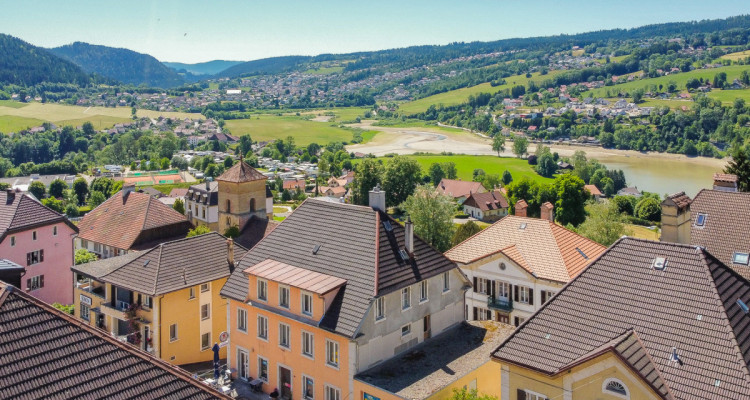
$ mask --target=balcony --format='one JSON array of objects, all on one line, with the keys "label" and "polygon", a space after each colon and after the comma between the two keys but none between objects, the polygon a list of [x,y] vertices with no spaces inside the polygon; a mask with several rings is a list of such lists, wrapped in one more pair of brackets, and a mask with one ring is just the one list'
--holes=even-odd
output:
[{"label": "balcony", "polygon": [[89,293],[102,299],[106,299],[106,295],[105,292],[106,290],[104,285],[98,285],[100,286],[95,285],[90,281],[84,281],[76,283],[76,287],[81,290],[85,292]]},{"label": "balcony", "polygon": [[488,306],[489,308],[509,313],[513,311],[513,303],[512,299],[500,298],[496,298],[488,297]]},{"label": "balcony", "polygon": [[108,316],[121,320],[125,321],[127,318],[124,311],[128,308],[120,308],[124,304],[129,304],[127,303],[118,301],[117,306],[113,306],[109,303],[102,303],[100,307],[101,313]]}]

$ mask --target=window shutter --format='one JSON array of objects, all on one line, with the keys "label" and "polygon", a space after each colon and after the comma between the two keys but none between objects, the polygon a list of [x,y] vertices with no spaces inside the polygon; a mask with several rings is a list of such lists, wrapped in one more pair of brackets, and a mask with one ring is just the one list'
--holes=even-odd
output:
[{"label": "window shutter", "polygon": [[534,290],[531,288],[529,288],[529,305],[534,305]]},{"label": "window shutter", "polygon": [[44,275],[40,275],[39,282],[39,287],[42,288],[44,287]]},{"label": "window shutter", "polygon": [[521,389],[517,389],[517,400],[526,400],[526,395],[525,391]]},{"label": "window shutter", "polygon": [[490,294],[492,298],[496,298],[496,282],[493,280],[491,280],[490,283]]},{"label": "window shutter", "polygon": [[542,290],[541,293],[541,303],[542,305],[546,303],[546,296],[547,292],[544,290]]},{"label": "window shutter", "polygon": [[31,265],[31,253],[27,253],[27,266]]},{"label": "window shutter", "polygon": [[473,320],[478,320],[478,311],[477,307],[473,307]]},{"label": "window shutter", "polygon": [[44,250],[42,250],[44,249],[40,250],[40,254],[39,256],[40,260],[38,261],[43,262],[44,260]]},{"label": "window shutter", "polygon": [[479,292],[478,291],[478,280],[476,276],[474,277],[473,278],[473,284],[474,288],[473,288],[475,293]]},{"label": "window shutter", "polygon": [[514,301],[518,302],[519,300],[519,290],[518,285],[516,285],[512,288],[514,289]]}]

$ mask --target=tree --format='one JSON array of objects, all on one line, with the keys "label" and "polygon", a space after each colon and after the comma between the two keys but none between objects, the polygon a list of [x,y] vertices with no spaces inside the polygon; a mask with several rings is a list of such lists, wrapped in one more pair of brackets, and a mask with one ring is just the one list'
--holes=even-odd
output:
[{"label": "tree", "polygon": [[282,192],[281,199],[282,201],[287,202],[292,200],[292,196],[290,191],[288,189],[284,189]]},{"label": "tree", "polygon": [[41,181],[35,180],[29,186],[28,191],[35,197],[40,200],[43,199],[46,192],[46,190],[45,186]]},{"label": "tree", "polygon": [[82,128],[83,134],[89,138],[93,138],[93,137],[96,133],[92,123],[88,121],[82,125]]},{"label": "tree", "polygon": [[184,202],[180,198],[176,199],[173,205],[173,209],[181,214],[185,214]]},{"label": "tree", "polygon": [[459,244],[475,234],[481,231],[481,227],[473,221],[469,221],[459,225],[455,232],[451,241],[451,247],[455,247]]},{"label": "tree", "polygon": [[383,166],[379,162],[371,158],[364,159],[355,166],[355,174],[352,183],[352,189],[353,203],[359,205],[368,205],[369,199],[369,191],[382,182]]},{"label": "tree", "polygon": [[638,202],[635,208],[635,216],[641,219],[644,219],[650,221],[659,221],[661,217],[661,208],[660,201],[656,198],[643,196]]},{"label": "tree", "polygon": [[507,170],[505,170],[502,175],[502,181],[504,186],[506,186],[512,182],[513,180],[511,173]]},{"label": "tree", "polygon": [[437,186],[440,182],[445,176],[445,174],[442,168],[440,163],[433,163],[430,167],[428,173],[433,186]]},{"label": "tree", "polygon": [[551,153],[545,152],[539,159],[536,168],[536,172],[540,175],[546,177],[552,177],[557,170],[557,166]]},{"label": "tree", "polygon": [[588,195],[584,188],[585,184],[580,178],[571,174],[565,174],[556,178],[553,184],[557,199],[555,206],[555,212],[557,221],[562,225],[572,224],[576,226],[583,222],[586,218],[585,205]]},{"label": "tree", "polygon": [[77,249],[74,255],[74,259],[75,265],[96,261],[99,258],[96,254],[85,249]]},{"label": "tree", "polygon": [[453,389],[453,393],[449,400],[498,400],[496,397],[485,394],[480,395],[476,389],[468,390],[465,388],[459,389]]},{"label": "tree", "polygon": [[80,212],[77,206],[77,205],[71,203],[66,206],[64,211],[65,215],[69,218],[74,218],[79,216]]},{"label": "tree", "polygon": [[740,147],[736,147],[731,154],[731,158],[724,169],[724,173],[737,175],[738,179],[738,189],[743,192],[747,192],[750,191],[750,161],[745,151]]},{"label": "tree", "polygon": [[101,204],[107,199],[103,193],[99,191],[91,191],[88,201],[88,204],[92,209],[95,208]]},{"label": "tree", "polygon": [[230,238],[235,238],[239,236],[240,235],[240,231],[238,226],[234,225],[227,228],[224,233],[224,236]]},{"label": "tree", "polygon": [[527,154],[528,144],[528,140],[524,137],[520,136],[516,136],[513,142],[513,153],[519,158],[526,154]]},{"label": "tree", "polygon": [[77,178],[73,184],[73,190],[75,193],[79,205],[84,203],[86,199],[89,190],[87,182],[84,178]]},{"label": "tree", "polygon": [[498,157],[499,156],[501,155],[499,154],[505,150],[505,139],[503,134],[502,133],[498,133],[494,136],[492,144],[492,149],[498,153]]},{"label": "tree", "polygon": [[577,231],[579,234],[605,246],[609,246],[625,234],[625,220],[623,216],[619,211],[617,205],[613,203],[595,203],[588,207],[588,216],[584,222],[578,227]]},{"label": "tree", "polygon": [[51,209],[60,213],[64,213],[64,205],[62,201],[57,199],[53,197],[47,197],[49,198],[42,199],[41,202],[43,205]]},{"label": "tree", "polygon": [[386,193],[388,206],[396,206],[402,203],[412,194],[419,183],[420,183],[422,174],[420,166],[416,160],[410,159],[403,156],[394,156],[386,166],[383,179],[383,189]]},{"label": "tree", "polygon": [[241,155],[245,155],[251,151],[252,149],[252,144],[251,135],[247,134],[240,137],[238,147],[238,154]]},{"label": "tree", "polygon": [[637,89],[632,92],[632,97],[633,103],[638,104],[641,102],[643,97],[644,93],[643,89]]},{"label": "tree", "polygon": [[224,160],[223,164],[225,168],[226,169],[227,169],[231,168],[234,164],[234,159],[231,157],[226,157]]},{"label": "tree", "polygon": [[180,170],[183,171],[188,169],[188,163],[186,159],[180,156],[176,156],[178,155],[172,157],[171,162],[170,162],[172,167]]},{"label": "tree", "polygon": [[208,233],[212,232],[211,231],[206,225],[199,225],[194,228],[188,231],[186,238],[187,237],[188,238]]},{"label": "tree", "polygon": [[415,234],[428,243],[442,252],[449,249],[453,233],[453,224],[452,220],[455,209],[455,205],[450,197],[438,193],[433,187],[426,185],[419,185],[414,191],[399,207],[404,210],[411,219],[414,224],[414,228]]},{"label": "tree", "polygon": [[60,198],[64,197],[64,192],[67,188],[67,184],[61,179],[57,178],[50,183],[49,194],[51,197]]}]

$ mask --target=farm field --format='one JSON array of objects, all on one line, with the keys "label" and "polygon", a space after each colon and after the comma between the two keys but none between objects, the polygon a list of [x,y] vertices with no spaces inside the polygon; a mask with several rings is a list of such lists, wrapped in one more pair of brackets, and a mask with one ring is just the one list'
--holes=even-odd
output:
[{"label": "farm field", "polygon": [[729,53],[719,58],[724,59],[726,59],[734,61],[737,61],[743,59],[747,57],[750,57],[750,50],[746,50],[741,52]]},{"label": "farm field", "polygon": [[[364,118],[364,113],[371,109],[364,107],[342,107],[340,108],[326,109],[306,111],[301,113],[301,115],[308,115],[323,116],[327,114],[334,114],[338,122],[343,121],[348,121],[355,120],[357,117]],[[290,115],[294,115],[294,113],[290,113]]]},{"label": "farm field", "polygon": [[460,104],[467,101],[470,95],[475,95],[479,93],[491,93],[493,94],[505,89],[510,89],[514,86],[521,85],[526,86],[530,80],[539,83],[565,71],[551,71],[546,75],[541,75],[535,72],[530,79],[523,75],[516,75],[505,78],[506,84],[493,87],[489,83],[485,83],[467,88],[463,88],[442,93],[409,102],[404,103],[399,106],[399,110],[407,114],[412,114],[426,111],[430,105],[435,105],[442,104],[446,106]]},{"label": "farm field", "polygon": [[721,101],[723,105],[729,105],[733,104],[735,99],[739,98],[744,99],[746,103],[750,103],[750,89],[746,89],[732,90],[713,90],[708,93],[708,97],[719,100]]},{"label": "farm field", "polygon": [[[29,103],[19,107],[14,104],[0,103],[0,131],[9,132],[39,125],[44,122],[50,122],[60,126],[68,125],[78,126],[89,120],[97,130],[108,128],[117,123],[130,121],[131,111],[129,107],[108,108],[102,107],[84,107],[58,104],[42,103]],[[148,110],[137,110],[138,117],[147,117],[156,118],[160,116],[171,118],[182,118],[205,119],[201,114],[174,112],[163,112]]]},{"label": "farm field", "polygon": [[[524,176],[541,183],[553,182],[553,179],[543,177],[537,174],[525,160],[507,157],[487,156],[457,155],[408,155],[407,157],[414,159],[419,163],[422,168],[423,173],[427,172],[431,164],[442,162],[454,162],[457,169],[457,177],[462,180],[472,181],[474,169],[482,169],[488,174],[497,174],[501,176],[504,171],[508,170],[511,174],[514,180],[519,179]],[[384,163],[388,163],[389,157],[381,157]]]},{"label": "farm field", "polygon": [[[310,121],[294,116],[258,115],[252,119],[230,120],[226,122],[226,126],[233,134],[240,135],[250,134],[254,141],[267,141],[279,139],[284,139],[289,136],[294,136],[296,145],[305,146],[313,142],[323,145],[336,141],[343,142],[352,142],[352,131],[333,126],[329,123]],[[372,138],[376,132],[365,132],[362,137],[366,141]]]}]

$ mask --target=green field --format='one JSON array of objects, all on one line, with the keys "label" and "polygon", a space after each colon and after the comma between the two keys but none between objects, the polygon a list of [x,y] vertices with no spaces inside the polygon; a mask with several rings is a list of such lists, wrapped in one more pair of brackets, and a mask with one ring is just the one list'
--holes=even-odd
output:
[{"label": "green field", "polygon": [[[241,135],[250,134],[254,141],[267,141],[279,139],[284,139],[289,136],[293,136],[297,146],[305,146],[313,142],[323,145],[336,141],[347,142],[352,142],[352,131],[333,126],[329,123],[312,121],[293,116],[260,115],[251,119],[232,120],[226,121],[226,126],[234,134]],[[365,132],[362,137],[366,141],[372,139],[376,132]]]},{"label": "green field", "polygon": [[316,75],[326,75],[343,72],[344,68],[343,66],[331,66],[329,67],[321,67],[313,69],[309,69],[304,72],[304,73]]},{"label": "green field", "polygon": [[750,50],[740,51],[742,52],[729,53],[719,58],[724,59],[726,59],[734,61],[735,61],[747,58],[745,57],[750,57]]},{"label": "green field", "polygon": [[0,132],[5,133],[17,132],[22,130],[41,125],[44,121],[38,119],[32,118],[21,117],[13,116],[0,116]]},{"label": "green field", "polygon": [[[308,115],[321,116],[325,115],[334,114],[337,121],[351,121],[356,119],[357,117],[364,118],[364,113],[371,109],[364,107],[344,107],[338,108],[316,110],[306,111],[301,113],[301,115]],[[292,112],[288,114],[293,116],[297,112]]]},{"label": "green field", "polygon": [[[553,182],[553,179],[542,177],[535,172],[526,160],[507,157],[485,156],[463,155],[445,156],[447,155],[410,155],[406,157],[415,159],[421,166],[423,173],[427,172],[431,164],[442,162],[454,162],[456,165],[458,178],[464,180],[472,181],[474,169],[482,169],[488,174],[497,174],[501,176],[504,171],[508,170],[511,174],[514,180],[519,179],[524,176],[541,183]],[[382,157],[383,162],[387,163],[389,159],[388,157]]]},{"label": "green field", "polygon": [[24,103],[12,100],[0,100],[0,106],[12,108],[22,108],[28,105],[27,103]]},{"label": "green field", "polygon": [[188,188],[193,185],[199,184],[201,182],[183,182],[179,183],[154,185],[152,187],[168,196],[172,189],[177,188]]},{"label": "green field", "polygon": [[734,100],[738,98],[744,99],[746,103],[750,103],[750,89],[746,89],[732,90],[713,90],[708,93],[708,97],[719,100],[721,101],[723,105],[729,105],[733,104]]},{"label": "green field", "polygon": [[426,111],[429,106],[441,104],[445,106],[457,105],[468,101],[469,96],[481,93],[489,93],[493,94],[505,89],[510,89],[514,86],[520,85],[527,86],[529,81],[534,81],[538,83],[553,77],[565,71],[550,71],[548,74],[543,76],[538,73],[533,73],[532,78],[528,78],[524,75],[516,75],[505,78],[506,84],[493,87],[489,83],[485,83],[471,87],[458,89],[443,93],[438,94],[402,104],[398,107],[401,111],[407,114],[413,114]]}]

